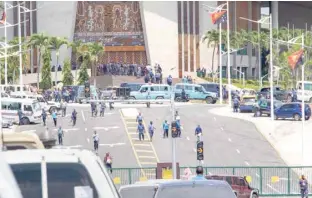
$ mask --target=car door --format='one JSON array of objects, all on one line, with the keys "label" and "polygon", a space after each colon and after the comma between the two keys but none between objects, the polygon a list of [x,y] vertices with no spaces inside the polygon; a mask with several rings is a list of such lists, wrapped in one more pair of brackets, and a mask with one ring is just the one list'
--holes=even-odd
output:
[{"label": "car door", "polygon": [[291,116],[292,110],[291,112],[292,108],[292,105],[290,104],[286,104],[282,106],[279,110],[277,116],[281,118],[287,118]]},{"label": "car door", "polygon": [[246,198],[250,198],[250,194],[247,182],[244,180],[246,179],[240,178],[240,189],[242,196],[242,197]]},{"label": "car door", "polygon": [[140,90],[140,94],[138,94],[138,97],[137,95],[136,99],[143,100],[147,99],[147,97],[149,90],[149,86],[143,86],[145,87],[141,87]]},{"label": "car door", "polygon": [[194,86],[190,85],[185,85],[184,87],[186,95],[191,99],[196,99],[194,93],[194,89],[193,91]]},{"label": "car door", "polygon": [[197,99],[202,99],[203,98],[202,94],[203,96],[202,88],[198,86],[194,86],[194,97]]}]

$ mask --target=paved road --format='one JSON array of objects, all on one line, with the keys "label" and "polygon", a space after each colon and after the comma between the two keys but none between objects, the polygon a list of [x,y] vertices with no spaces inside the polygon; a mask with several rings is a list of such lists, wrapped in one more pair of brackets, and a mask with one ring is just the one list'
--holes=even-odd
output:
[{"label": "paved road", "polygon": [[[90,107],[75,107],[78,114],[77,122],[76,126],[72,126],[72,123],[70,121],[70,114],[72,111],[73,107],[68,107],[67,112],[67,117],[58,117],[58,125],[61,125],[65,132],[64,142],[64,146],[70,146],[73,148],[80,148],[93,149],[92,135],[94,130],[98,132],[100,136],[99,156],[103,159],[106,152],[110,152],[113,157],[113,165],[115,168],[120,167],[137,167],[137,163],[135,158],[128,138],[125,132],[124,125],[121,119],[120,114],[118,110],[107,111],[107,114],[104,118],[100,117],[91,117]],[[37,133],[43,132],[45,129],[40,123],[35,125],[28,125],[17,127],[16,131],[33,131]],[[47,124],[50,132],[56,134],[57,127],[54,127],[53,122],[51,117],[48,117],[48,122]]]}]

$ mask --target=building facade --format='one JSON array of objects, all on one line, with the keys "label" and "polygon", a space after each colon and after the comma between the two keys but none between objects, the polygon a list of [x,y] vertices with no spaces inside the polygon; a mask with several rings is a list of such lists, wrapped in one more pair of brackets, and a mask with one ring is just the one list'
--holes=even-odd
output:
[{"label": "building facade", "polygon": [[[174,78],[195,74],[198,68],[206,68],[208,72],[218,70],[219,66],[218,50],[214,50],[214,42],[207,46],[207,41],[203,42],[202,37],[209,30],[217,29],[217,26],[212,24],[209,14],[205,8],[205,4],[214,7],[226,2],[216,1],[182,1],[135,1],[131,2],[119,1],[81,1],[77,2],[63,1],[40,1],[36,2],[24,2],[23,6],[32,9],[38,9],[37,11],[21,15],[21,20],[27,20],[22,25],[22,36],[29,36],[34,33],[39,33],[43,32],[50,36],[67,37],[71,42],[78,39],[84,42],[94,41],[102,43],[106,53],[100,59],[100,63],[118,62],[140,64],[144,65],[157,63],[161,65],[165,76],[171,74]],[[236,31],[243,29],[250,31],[258,29],[259,25],[239,19],[242,17],[257,20],[266,15],[272,13],[273,27],[287,26],[291,28],[312,28],[310,20],[312,13],[312,3],[306,2],[272,2],[250,1],[229,2],[229,11],[230,31]],[[259,59],[257,47],[249,45],[246,49],[242,50],[237,54],[232,54],[230,64],[233,76],[238,76],[237,70],[244,72],[248,78],[259,78]],[[36,49],[32,49],[30,55],[29,70],[33,73],[37,71],[37,56]],[[7,20],[11,23],[17,23],[17,9],[7,10]],[[66,58],[72,56],[71,50],[63,47],[60,54],[60,62]],[[8,40],[17,35],[17,27],[8,29]],[[227,58],[223,56],[223,72],[226,76]],[[52,66],[56,61],[55,54],[52,54]],[[226,22],[221,27],[226,30]],[[11,2],[13,6],[18,2]],[[0,31],[3,36],[3,27]],[[267,28],[265,25],[260,28]]]}]

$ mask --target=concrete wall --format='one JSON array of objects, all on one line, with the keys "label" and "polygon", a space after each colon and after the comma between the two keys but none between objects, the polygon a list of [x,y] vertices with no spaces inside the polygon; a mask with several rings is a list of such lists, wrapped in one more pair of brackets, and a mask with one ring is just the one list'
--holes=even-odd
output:
[{"label": "concrete wall", "polygon": [[[165,75],[172,74],[174,78],[178,76],[178,27],[177,22],[178,18],[177,7],[177,1],[141,1],[140,3],[142,20],[146,51],[147,51],[148,62],[153,65],[157,62],[161,65]],[[176,68],[172,71],[170,71],[171,68]]]},{"label": "concrete wall", "polygon": [[[73,35],[74,31],[77,2],[75,1],[41,1],[38,3],[38,7],[42,7],[37,11],[37,27],[38,33],[43,32],[50,36],[67,37],[71,42],[73,39]],[[71,58],[71,50],[64,46],[60,49],[60,57],[59,64],[63,65],[63,61],[66,57]],[[56,65],[56,60],[55,53],[52,53],[52,65]]]},{"label": "concrete wall", "polygon": [[[31,73],[33,74],[29,74],[23,75],[23,80],[24,84],[29,84],[36,83],[37,81],[37,73]],[[59,81],[63,80],[62,79],[62,72],[60,71],[61,72],[57,72],[58,80]],[[55,72],[51,72],[52,81],[55,81]],[[76,72],[77,71],[73,70],[71,71],[74,77],[75,80],[76,78]],[[88,69],[88,73],[90,77],[91,75],[91,69]],[[80,69],[79,71],[78,69],[77,74],[77,80],[78,78]],[[40,75],[40,80],[41,78],[41,73]]]},{"label": "concrete wall", "polygon": [[294,23],[294,27],[300,29],[305,29],[306,27],[306,22],[308,25],[308,30],[312,29],[311,28],[312,22],[311,20],[312,16],[312,10],[311,6],[312,6],[310,2],[303,2],[309,6],[300,5],[295,2],[291,2],[279,1],[278,4],[278,17],[279,21],[278,22],[279,27],[283,27],[281,26],[287,27],[287,23],[291,24],[290,25],[291,30],[292,29]]}]

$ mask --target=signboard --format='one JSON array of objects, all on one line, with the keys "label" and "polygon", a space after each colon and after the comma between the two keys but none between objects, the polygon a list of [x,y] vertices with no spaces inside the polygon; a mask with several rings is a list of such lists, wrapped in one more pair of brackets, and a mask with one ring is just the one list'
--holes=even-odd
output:
[{"label": "signboard", "polygon": [[[156,174],[156,179],[172,179],[173,177],[172,167],[172,163],[157,163]],[[180,172],[179,163],[176,163],[177,177],[177,179],[180,179]]]},{"label": "signboard", "polygon": [[197,160],[204,160],[204,153],[203,155],[204,150],[203,145],[203,141],[199,141],[197,144]]},{"label": "signboard", "polygon": [[171,170],[168,166],[167,168],[163,168],[162,171],[162,179],[173,179],[173,175],[172,168]]}]

